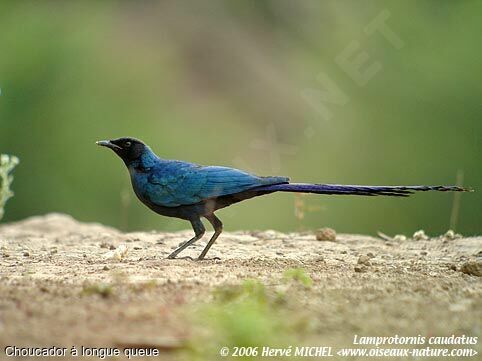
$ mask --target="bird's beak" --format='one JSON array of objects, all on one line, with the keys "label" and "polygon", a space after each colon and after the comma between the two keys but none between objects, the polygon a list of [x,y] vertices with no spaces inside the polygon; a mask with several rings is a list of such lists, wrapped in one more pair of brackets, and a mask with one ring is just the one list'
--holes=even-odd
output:
[{"label": "bird's beak", "polygon": [[107,147],[114,150],[118,149],[122,149],[122,148],[108,140],[104,140],[100,141],[97,141],[96,143],[97,145]]}]

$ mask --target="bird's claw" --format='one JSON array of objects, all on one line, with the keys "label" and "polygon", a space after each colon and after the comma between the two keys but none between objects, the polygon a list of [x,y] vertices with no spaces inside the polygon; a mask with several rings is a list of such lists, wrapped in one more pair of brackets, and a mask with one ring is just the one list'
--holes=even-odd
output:
[{"label": "bird's claw", "polygon": [[169,255],[167,258],[168,259],[183,259],[194,260],[191,256],[187,256],[179,257]]},{"label": "bird's claw", "polygon": [[195,260],[200,261],[210,261],[221,260],[221,258],[220,257],[206,258],[202,257],[204,258],[199,257]]}]

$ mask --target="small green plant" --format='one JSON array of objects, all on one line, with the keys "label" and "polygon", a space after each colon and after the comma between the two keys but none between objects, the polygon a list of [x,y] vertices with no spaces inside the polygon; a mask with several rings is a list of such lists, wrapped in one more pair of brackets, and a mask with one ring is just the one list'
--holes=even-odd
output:
[{"label": "small green plant", "polygon": [[13,181],[13,177],[11,174],[12,171],[19,162],[19,159],[16,157],[3,154],[0,157],[0,221],[4,215],[4,208],[7,202],[14,194],[11,189],[11,185]]},{"label": "small green plant", "polygon": [[[260,349],[265,345],[286,345],[292,334],[286,318],[282,317],[283,311],[277,301],[277,295],[260,282],[252,279],[248,279],[240,284],[222,286],[215,289],[213,293],[213,302],[205,305],[194,311],[193,315],[202,333],[198,330],[193,342],[188,349],[187,360],[216,360],[220,347],[225,346],[232,350],[236,347],[256,348]],[[258,359],[255,357],[246,355],[240,359]]]},{"label": "small green plant", "polygon": [[81,295],[88,296],[95,295],[99,295],[103,298],[107,298],[113,295],[113,289],[112,285],[104,283],[95,283],[91,284],[84,284],[83,288],[81,292]]},{"label": "small green plant", "polygon": [[[239,284],[222,286],[215,289],[213,293],[213,301],[200,306],[193,310],[193,318],[197,325],[193,332],[193,340],[186,349],[185,359],[191,360],[222,360],[218,353],[222,347],[226,347],[232,352],[241,347],[248,353],[239,358],[245,360],[263,360],[262,351],[264,346],[283,348],[296,344],[300,344],[302,337],[308,333],[312,324],[300,307],[297,295],[308,292],[312,281],[310,277],[301,269],[293,269],[284,274],[282,280],[285,286],[292,287],[302,286],[295,292],[280,292],[277,286],[282,286],[277,278],[275,287],[264,284],[257,279],[247,279]],[[292,357],[284,357],[283,360],[292,360]]]},{"label": "small green plant", "polygon": [[306,274],[306,272],[301,268],[292,268],[284,272],[283,277],[283,278],[285,282],[296,281],[302,284],[305,288],[309,288],[313,285],[313,281],[310,276]]},{"label": "small green plant", "polygon": [[216,288],[213,292],[214,300],[220,304],[228,304],[228,303],[241,300],[242,301],[248,300],[253,301],[260,304],[266,304],[267,300],[267,295],[265,286],[260,282],[256,280],[252,279],[245,279],[241,284],[237,285],[220,287]]}]

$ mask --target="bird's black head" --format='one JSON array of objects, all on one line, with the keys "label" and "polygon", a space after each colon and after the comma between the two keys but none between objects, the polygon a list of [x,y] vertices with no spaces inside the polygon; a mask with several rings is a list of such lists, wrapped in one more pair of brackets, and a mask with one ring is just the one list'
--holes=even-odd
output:
[{"label": "bird's black head", "polygon": [[147,146],[141,141],[137,139],[128,137],[111,140],[105,140],[96,142],[97,145],[106,147],[111,149],[127,164],[140,158],[145,151],[147,150]]}]

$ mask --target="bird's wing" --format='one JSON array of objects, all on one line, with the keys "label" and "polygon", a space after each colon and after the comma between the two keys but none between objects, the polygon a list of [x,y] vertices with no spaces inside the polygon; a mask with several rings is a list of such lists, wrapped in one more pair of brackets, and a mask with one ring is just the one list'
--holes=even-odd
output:
[{"label": "bird's wing", "polygon": [[150,200],[156,204],[167,207],[172,207],[195,204],[208,199],[226,195],[238,193],[259,186],[285,183],[290,180],[285,177],[259,177],[240,170],[225,167],[211,166],[205,167],[189,163],[172,161],[153,171],[148,178],[148,191]]}]

